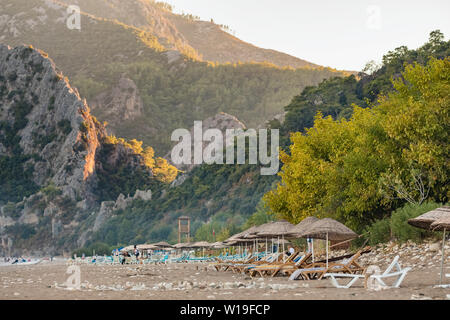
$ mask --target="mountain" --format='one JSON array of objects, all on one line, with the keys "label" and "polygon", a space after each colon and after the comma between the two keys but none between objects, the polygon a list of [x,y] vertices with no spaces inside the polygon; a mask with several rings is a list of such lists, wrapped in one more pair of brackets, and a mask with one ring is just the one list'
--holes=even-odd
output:
[{"label": "mountain", "polygon": [[10,47],[0,44],[0,237],[12,240],[16,248],[51,251],[62,247],[75,248],[79,239],[82,245],[87,231],[99,228],[106,216],[132,199],[150,199],[152,189],[157,189],[175,178],[176,170],[161,158],[154,158],[153,148],[142,148],[142,143],[135,140],[128,141],[107,135],[104,126],[92,115],[85,101],[45,53],[28,46]]},{"label": "mountain", "polygon": [[[262,60],[250,53],[245,53],[249,58],[236,57],[219,61],[253,61],[222,64],[204,61],[190,49],[184,49],[191,45],[187,31],[173,21],[182,19],[186,25],[203,25],[205,22],[193,21],[174,14],[151,1],[78,1],[82,11],[80,30],[71,30],[65,25],[69,16],[66,10],[67,4],[54,0],[0,0],[0,42],[12,46],[29,44],[48,53],[92,107],[92,112],[99,120],[108,122],[108,132],[130,139],[136,138],[153,147],[159,155],[167,154],[171,147],[170,134],[176,128],[191,128],[194,120],[202,120],[222,112],[235,116],[249,127],[258,127],[283,111],[283,106],[289,103],[291,97],[309,85],[315,85],[328,78],[347,74],[332,69],[320,67],[295,68],[289,67],[282,68],[274,64],[300,66],[294,62],[280,62],[264,58],[265,63],[256,63]],[[218,36],[212,35],[205,41],[213,51],[220,47],[213,39],[230,38],[231,43],[241,43],[217,26],[207,23]],[[223,52],[240,52],[230,44]],[[248,45],[262,56],[265,51]]]},{"label": "mountain", "polygon": [[[92,241],[106,243],[110,245],[115,244],[154,242],[164,240],[177,241],[177,218],[182,215],[191,217],[191,229],[196,241],[206,240],[211,241],[226,239],[230,235],[240,231],[244,224],[253,215],[269,216],[270,210],[259,207],[262,196],[269,191],[274,189],[280,180],[280,176],[261,176],[258,165],[203,165],[195,167],[187,174],[180,174],[175,182],[159,196],[155,195],[152,201],[135,201],[104,224],[99,231],[92,236]],[[321,112],[323,116],[330,116],[334,119],[349,119],[353,113],[353,103],[368,109],[376,104],[379,97],[394,90],[390,79],[399,77],[408,65],[418,64],[425,65],[431,58],[444,59],[450,57],[450,41],[445,41],[442,33],[437,30],[430,33],[430,40],[418,49],[409,49],[403,46],[390,51],[384,56],[382,64],[371,74],[361,73],[357,79],[354,75],[325,80],[316,86],[311,86],[299,91],[285,107],[286,113],[284,122],[277,120],[270,121],[270,126],[280,130],[280,143],[283,150],[289,153],[291,143],[290,134],[296,132],[304,132],[313,126],[317,112]],[[371,211],[366,219],[358,218],[362,225],[374,216],[375,211]],[[212,235],[213,229],[217,237],[213,240]],[[449,75],[443,74],[443,79]]]},{"label": "mountain", "polygon": [[105,19],[121,21],[127,25],[133,26],[147,31],[156,36],[159,42],[168,50],[175,50],[202,60],[222,63],[253,62],[268,62],[280,67],[302,68],[306,67],[315,68],[320,66],[278,51],[259,48],[243,41],[226,32],[227,26],[218,25],[211,21],[203,21],[191,14],[174,14],[171,6],[165,3],[148,0],[134,0],[130,1],[112,0],[99,0],[95,1],[85,0],[59,0],[68,5],[78,5],[82,11]]}]

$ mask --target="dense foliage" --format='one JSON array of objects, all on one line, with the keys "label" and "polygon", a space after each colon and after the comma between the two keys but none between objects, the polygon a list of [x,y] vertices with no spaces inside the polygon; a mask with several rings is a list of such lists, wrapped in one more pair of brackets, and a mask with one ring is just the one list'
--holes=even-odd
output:
[{"label": "dense foliage", "polygon": [[214,231],[217,240],[228,235],[237,232],[254,210],[264,193],[270,190],[272,183],[276,180],[276,176],[260,176],[259,166],[247,165],[203,165],[195,168],[181,185],[169,188],[163,191],[159,189],[155,190],[152,201],[145,202],[140,200],[134,201],[132,205],[109,220],[94,236],[92,241],[98,241],[110,244],[131,243],[141,243],[149,241],[169,240],[173,242],[177,242],[177,218],[182,215],[188,215],[191,219],[191,237],[200,240],[212,240]]},{"label": "dense foliage", "polygon": [[100,201],[115,200],[121,194],[133,196],[136,190],[152,190],[162,188],[164,184],[172,182],[177,175],[178,171],[175,167],[171,165],[163,158],[154,158],[154,151],[152,147],[142,148],[143,142],[134,139],[129,141],[113,136],[107,136],[102,142],[102,146],[97,154],[97,173],[98,183],[96,193]]},{"label": "dense foliage", "polygon": [[279,213],[285,218],[295,223],[308,215],[330,216],[340,219],[359,231],[373,219],[382,217],[405,201],[419,204],[427,199],[443,202],[447,202],[450,195],[449,187],[450,129],[450,58],[439,60],[432,58],[425,67],[419,64],[407,65],[401,76],[392,81],[395,91],[379,98],[376,105],[366,109],[355,106],[353,115],[349,120],[343,119],[333,120],[331,116],[324,117],[319,113],[315,119],[314,126],[304,133],[298,132],[291,136],[290,154],[282,153],[281,158],[284,164],[281,174],[282,180],[275,189],[265,196],[272,210]]},{"label": "dense foliage", "polygon": [[396,240],[402,242],[409,240],[415,241],[416,242],[431,234],[432,232],[412,226],[407,223],[407,220],[414,218],[420,215],[442,206],[442,204],[431,202],[426,202],[420,205],[412,204],[407,204],[403,207],[399,208],[393,212],[391,216],[384,219],[378,220],[366,228],[364,234],[366,239],[368,239],[370,245],[374,245],[392,240]]},{"label": "dense foliage", "polygon": [[[352,115],[353,109],[352,105],[355,104],[361,107],[367,107],[376,102],[380,94],[386,94],[394,89],[390,78],[399,78],[405,66],[416,62],[422,65],[426,64],[431,57],[442,59],[450,55],[450,41],[444,41],[444,34],[437,30],[430,33],[429,41],[419,48],[410,50],[404,45],[384,55],[381,66],[369,62],[364,71],[369,73],[360,72],[358,81],[355,76],[325,80],[317,86],[305,88],[300,95],[296,96],[286,108],[287,113],[285,123],[281,128],[286,137],[291,132],[304,132],[306,128],[313,127],[314,117],[320,110],[323,116],[331,116],[335,119],[348,118]],[[285,145],[289,144],[288,139],[284,139]]]}]

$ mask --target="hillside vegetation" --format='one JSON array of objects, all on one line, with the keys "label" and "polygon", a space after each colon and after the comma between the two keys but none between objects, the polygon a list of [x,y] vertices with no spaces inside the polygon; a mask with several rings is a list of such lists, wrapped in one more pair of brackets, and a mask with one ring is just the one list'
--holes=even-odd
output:
[{"label": "hillside vegetation", "polygon": [[[306,86],[315,85],[323,80],[344,73],[324,67],[298,69],[278,67],[271,62],[255,63],[251,61],[220,64],[201,61],[194,55],[184,54],[169,48],[153,29],[129,25],[120,20],[112,20],[113,16],[118,19],[123,17],[114,15],[115,11],[108,6],[103,11],[110,19],[96,16],[102,2],[80,3],[82,11],[81,30],[71,30],[66,27],[66,6],[57,1],[29,0],[19,0],[12,2],[1,0],[0,13],[5,16],[5,22],[0,24],[1,42],[10,45],[30,44],[48,53],[92,107],[92,112],[99,120],[108,122],[110,133],[130,139],[136,138],[154,147],[158,155],[166,154],[170,147],[170,133],[177,128],[191,128],[194,120],[201,120],[221,112],[225,112],[238,117],[250,127],[256,127],[280,113],[293,95]],[[122,100],[126,93],[119,90],[110,94],[122,78],[131,79],[136,85],[135,100]],[[134,8],[134,4],[142,2],[137,1],[116,3],[118,7]],[[121,116],[129,102],[131,110],[127,117]],[[109,115],[111,100],[118,112]],[[147,12],[150,16],[162,14],[159,9]]]},{"label": "hillside vegetation", "polygon": [[[424,123],[411,123],[411,128],[435,128],[437,148],[443,147],[437,166],[441,175],[425,200],[448,201],[448,163],[442,162],[448,149],[448,138],[445,133],[448,128],[448,92],[444,86],[448,78],[447,62],[442,59],[448,56],[450,44],[438,30],[431,33],[429,42],[415,51],[401,48],[388,53],[377,71],[371,74],[360,74],[360,80],[353,76],[326,80],[315,87],[308,87],[287,106],[286,122],[271,121],[272,128],[280,128],[285,152],[280,187],[275,187],[281,177],[275,176],[259,176],[259,166],[240,165],[232,166],[202,165],[193,170],[182,185],[171,188],[156,201],[135,203],[109,222],[102,231],[96,234],[95,240],[112,244],[169,239],[176,242],[176,218],[181,215],[189,215],[193,220],[193,234],[196,240],[212,240],[213,229],[218,240],[244,228],[276,218],[284,217],[294,223],[309,215],[331,216],[360,231],[378,219],[389,216],[391,211],[408,201],[404,199],[388,199],[399,195],[379,191],[379,176],[389,165],[375,148],[379,144],[376,139],[383,136],[382,123],[394,125],[394,121],[382,121],[388,115],[372,116],[375,110],[381,110],[383,102],[371,94],[375,91],[393,95],[390,101],[399,100],[383,112],[395,117],[404,119],[413,109],[424,115],[443,112],[440,117],[432,118]],[[401,148],[392,141],[391,149],[402,164],[402,170],[392,172],[404,177],[406,182],[412,182],[406,178],[416,171],[408,171],[407,160],[417,155],[410,154],[402,160]],[[423,77],[427,78],[432,76],[429,86],[417,91],[402,82],[405,78],[413,85]],[[405,104],[412,93],[420,103],[415,105]],[[300,185],[302,175],[315,185]],[[261,198],[264,193],[270,208],[265,208]],[[443,103],[439,108],[431,102],[441,98]],[[139,233],[125,232],[139,225]],[[300,159],[300,154],[309,157],[308,163]],[[415,136],[418,145],[427,142]],[[383,176],[392,182],[396,182],[394,176]],[[353,103],[361,105],[354,114]],[[426,124],[432,119],[437,122],[433,125]],[[434,59],[429,66],[425,67],[430,58]],[[398,79],[394,83],[385,79]],[[401,132],[405,127],[394,129]],[[431,100],[422,100],[423,95]],[[317,176],[317,180],[312,180],[311,176]],[[391,141],[387,136],[384,141]]]}]

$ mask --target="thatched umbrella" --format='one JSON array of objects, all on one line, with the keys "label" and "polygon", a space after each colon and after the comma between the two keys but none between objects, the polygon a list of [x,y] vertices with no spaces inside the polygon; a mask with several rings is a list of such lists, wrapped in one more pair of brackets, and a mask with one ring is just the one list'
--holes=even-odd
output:
[{"label": "thatched umbrella", "polygon": [[448,223],[450,219],[450,206],[445,206],[430,211],[423,214],[415,218],[408,220],[408,224],[420,228],[428,230],[437,231],[444,231],[443,238],[441,268],[440,284],[442,284],[443,272],[444,251],[445,243],[445,236],[446,230],[450,229],[448,226]]},{"label": "thatched umbrella", "polygon": [[434,231],[443,231],[442,251],[441,264],[440,284],[442,284],[443,278],[443,271],[445,247],[445,241],[446,231],[450,229],[450,217],[446,217],[441,219],[437,220],[430,225],[430,228]]},{"label": "thatched umbrella", "polygon": [[333,219],[329,218],[326,218],[319,220],[310,225],[309,229],[298,236],[305,237],[321,239],[326,239],[326,263],[328,269],[328,240],[346,240],[356,238],[358,235],[350,229],[341,223]]},{"label": "thatched umbrella", "polygon": [[211,248],[218,249],[222,249],[227,247],[224,243],[219,241],[220,242],[216,242],[211,244]]},{"label": "thatched umbrella", "polygon": [[419,216],[415,218],[411,219],[408,220],[408,224],[409,224],[416,227],[424,229],[429,230],[432,223],[438,220],[445,218],[450,218],[450,207],[446,206],[439,208],[430,211]]},{"label": "thatched umbrella", "polygon": [[134,245],[130,245],[128,246],[127,246],[121,249],[121,251],[132,251],[134,249]]},{"label": "thatched umbrella", "polygon": [[318,221],[319,221],[319,219],[313,216],[310,216],[304,219],[299,223],[292,228],[292,234],[293,236],[297,236],[302,234],[309,230],[309,229],[311,226],[313,224]]},{"label": "thatched umbrella", "polygon": [[161,248],[172,248],[173,246],[166,242],[162,241],[160,242],[152,244],[156,247]]},{"label": "thatched umbrella", "polygon": [[[299,234],[300,235],[308,230],[312,224],[320,220],[318,218],[313,216],[309,216],[296,225],[293,229],[294,234],[293,235],[294,237],[299,238]],[[311,241],[311,250],[313,262],[314,262],[314,243],[315,242]],[[307,242],[309,243],[310,238],[307,238]]]},{"label": "thatched umbrella", "polygon": [[[291,235],[293,231],[294,225],[285,220],[279,220],[281,221],[276,221],[270,222],[260,226],[255,234],[259,237],[269,238],[270,237],[282,237],[283,240],[286,235]],[[284,242],[283,244],[283,252],[284,250]]]},{"label": "thatched umbrella", "polygon": [[196,242],[193,244],[192,245],[193,248],[208,248],[212,245],[211,244],[205,241],[199,241],[201,242]]},{"label": "thatched umbrella", "polygon": [[142,245],[137,245],[137,248],[140,250],[153,250],[157,248],[155,245],[151,244],[140,244]]},{"label": "thatched umbrella", "polygon": [[172,246],[175,247],[173,248],[180,249],[186,247],[186,245],[189,245],[186,243],[178,243]]}]

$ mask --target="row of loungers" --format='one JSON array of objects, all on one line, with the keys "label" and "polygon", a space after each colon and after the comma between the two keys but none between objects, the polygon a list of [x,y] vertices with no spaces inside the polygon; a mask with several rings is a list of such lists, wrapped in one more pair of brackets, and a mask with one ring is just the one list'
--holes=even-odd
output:
[{"label": "row of loungers", "polygon": [[287,257],[282,253],[276,253],[263,256],[248,256],[240,260],[228,261],[224,261],[218,258],[216,263],[212,264],[217,271],[231,271],[237,273],[242,273],[250,275],[251,277],[264,276],[269,276],[274,277],[278,275],[290,276],[290,280],[303,279],[307,280],[316,279],[322,279],[325,274],[330,273],[337,273],[360,274],[365,273],[365,268],[356,261],[362,254],[372,251],[370,247],[365,247],[354,254],[349,256],[345,256],[331,259],[327,265],[325,261],[312,262],[312,254],[308,253],[303,255],[297,252]]}]

